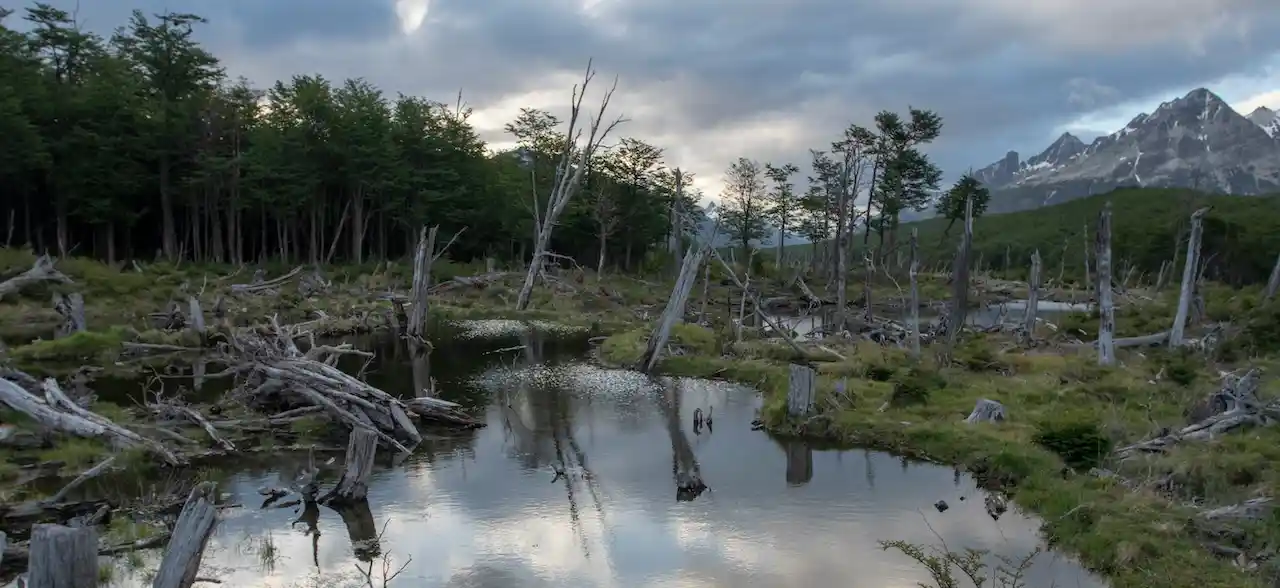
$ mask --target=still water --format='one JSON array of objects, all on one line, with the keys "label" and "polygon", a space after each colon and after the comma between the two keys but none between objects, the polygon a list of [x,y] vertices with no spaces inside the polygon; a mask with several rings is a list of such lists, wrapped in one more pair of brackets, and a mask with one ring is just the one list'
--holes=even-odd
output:
[{"label": "still water", "polygon": [[[385,459],[372,478],[367,510],[302,512],[301,507],[260,509],[259,487],[276,486],[296,468],[296,458],[281,454],[269,467],[237,471],[221,487],[240,508],[225,510],[200,573],[236,587],[383,586],[382,576],[404,569],[385,585],[400,587],[833,587],[906,588],[929,578],[902,554],[882,551],[876,541],[889,538],[937,546],[939,534],[952,549],[979,548],[1016,559],[1038,546],[1037,524],[1012,509],[997,521],[984,512],[982,495],[969,477],[935,465],[914,464],[877,451],[824,449],[800,443],[778,441],[750,428],[760,400],[751,390],[724,383],[686,379],[649,379],[634,373],[595,368],[583,360],[586,341],[555,341],[535,333],[438,344],[427,365],[414,363],[390,341],[380,341],[371,380],[394,393],[413,394],[414,370],[430,369],[442,397],[485,405],[486,428],[429,443],[399,464]],[[1049,553],[1038,556],[1027,586],[1098,587],[1103,585],[1066,557]],[[115,586],[147,586],[159,553],[116,563]],[[710,489],[691,501],[677,501],[674,471],[696,467]],[[713,416],[713,425],[695,433],[691,420],[695,408]],[[941,499],[951,506],[943,513],[932,506]]]}]

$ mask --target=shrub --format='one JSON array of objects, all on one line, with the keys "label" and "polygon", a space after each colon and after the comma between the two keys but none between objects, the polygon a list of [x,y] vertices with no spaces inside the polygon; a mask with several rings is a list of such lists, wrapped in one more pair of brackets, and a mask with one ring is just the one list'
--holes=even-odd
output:
[{"label": "shrub", "polygon": [[1042,424],[1033,439],[1035,443],[1058,454],[1068,466],[1076,470],[1085,470],[1097,466],[1110,451],[1113,445],[1112,441],[1102,433],[1097,423],[1081,421],[1071,422]]},{"label": "shrub", "polygon": [[920,367],[913,367],[905,373],[895,378],[890,404],[898,407],[911,405],[926,404],[932,392],[945,387],[946,383],[939,373]]}]

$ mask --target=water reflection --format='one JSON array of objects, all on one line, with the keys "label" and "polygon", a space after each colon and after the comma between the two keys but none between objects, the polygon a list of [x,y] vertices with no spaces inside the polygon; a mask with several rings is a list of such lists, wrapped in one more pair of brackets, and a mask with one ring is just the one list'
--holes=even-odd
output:
[{"label": "water reflection", "polygon": [[[860,450],[861,460],[802,441],[779,442],[749,427],[760,400],[747,390],[727,384],[693,380],[651,379],[635,373],[597,369],[574,361],[572,345],[526,336],[523,341],[493,343],[495,348],[522,347],[511,352],[460,355],[456,348],[438,344],[429,365],[443,399],[487,401],[486,428],[428,443],[398,467],[375,469],[367,505],[349,512],[303,505],[290,509],[236,509],[226,511],[205,561],[226,586],[270,587],[366,585],[352,564],[377,571],[385,557],[391,571],[406,566],[390,585],[410,587],[591,586],[827,586],[906,587],[928,577],[904,556],[880,550],[877,539],[900,539],[930,546],[937,543],[930,524],[953,549],[983,548],[1014,558],[1027,554],[1039,543],[1034,522],[1013,511],[996,521],[987,515],[974,481],[947,468],[903,462],[887,454]],[[1102,586],[1069,561],[1042,554],[1027,585]],[[387,390],[408,395],[421,388],[408,354],[373,367],[370,373]],[[222,485],[233,503],[257,504],[257,489],[274,481],[277,467],[238,473]],[[238,537],[271,535],[277,557],[270,571],[233,549]],[[672,485],[695,475],[712,487],[688,502],[672,494]],[[717,428],[691,435],[694,411],[714,412]],[[140,574],[120,573],[117,585],[146,586]],[[944,514],[931,508],[940,499],[952,505]]]}]

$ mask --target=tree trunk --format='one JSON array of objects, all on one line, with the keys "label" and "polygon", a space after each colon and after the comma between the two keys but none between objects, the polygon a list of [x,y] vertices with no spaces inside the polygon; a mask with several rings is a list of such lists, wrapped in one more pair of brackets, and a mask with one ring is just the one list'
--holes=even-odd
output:
[{"label": "tree trunk", "polygon": [[1203,227],[1203,218],[1210,208],[1205,207],[1195,211],[1190,218],[1190,231],[1186,251],[1178,305],[1173,325],[1169,335],[1169,347],[1180,347],[1184,343],[1185,330],[1192,300],[1199,261],[1200,249]]},{"label": "tree trunk", "polygon": [[1268,301],[1272,299],[1280,288],[1280,256],[1278,254],[1264,292],[1264,301]]},{"label": "tree trunk", "polygon": [[[912,227],[910,239],[910,258],[909,281],[910,295],[908,312],[909,316],[908,322],[910,350],[914,359],[919,360],[921,355],[919,301],[918,276],[919,269],[918,250],[918,231],[917,227]],[[868,304],[868,313],[870,308]]]},{"label": "tree trunk", "polygon": [[787,398],[788,416],[795,418],[803,418],[808,416],[814,408],[816,372],[811,366],[792,363],[789,368],[789,377]]},{"label": "tree trunk", "polygon": [[1038,304],[1041,281],[1041,259],[1037,248],[1033,253],[1031,260],[1031,268],[1028,283],[1028,297],[1024,323],[1025,336],[1029,342],[1034,340],[1037,323]]},{"label": "tree trunk", "polygon": [[98,535],[95,527],[70,527],[48,524],[38,524],[33,526],[29,552],[29,559],[26,585],[30,588],[96,588],[99,581],[98,568]]},{"label": "tree trunk", "polygon": [[639,370],[648,374],[657,363],[670,337],[670,332],[674,325],[682,319],[687,299],[696,279],[698,266],[702,263],[710,244],[710,240],[708,243],[687,251],[671,295],[661,316],[657,328],[650,336],[646,349],[639,362]]},{"label": "tree trunk", "polygon": [[431,280],[431,272],[435,254],[434,249],[438,227],[433,227],[429,230],[424,225],[420,231],[419,241],[415,257],[411,296],[411,307],[406,331],[409,336],[416,339],[422,339],[426,324],[429,301],[428,296]]},{"label": "tree trunk", "polygon": [[361,187],[357,187],[352,201],[351,216],[351,261],[355,264],[359,264],[363,263],[363,246],[365,238],[365,221],[364,203],[365,198]]},{"label": "tree trunk", "polygon": [[[670,210],[671,234],[669,241],[669,252],[672,257],[672,271],[678,275],[683,261],[681,234],[681,220],[680,203],[683,196],[683,172],[677,167],[674,171],[676,192],[673,198]],[[603,262],[603,236],[602,245],[601,259]]]},{"label": "tree trunk", "polygon": [[1098,365],[1115,365],[1115,356],[1114,337],[1115,325],[1111,268],[1112,263],[1111,242],[1111,204],[1108,200],[1099,216],[1097,242],[1097,279],[1098,289],[1097,293],[1100,316],[1098,347],[1099,352]]},{"label": "tree trunk", "polygon": [[368,490],[368,480],[371,475],[376,453],[377,437],[372,431],[353,428],[350,433],[343,473],[337,484],[320,502],[331,504],[342,504],[353,503],[365,500]]},{"label": "tree trunk", "polygon": [[971,198],[966,200],[964,232],[954,261],[952,278],[953,282],[952,306],[948,318],[948,333],[949,346],[953,348],[965,323],[968,307],[968,301],[970,285],[970,259],[972,251],[973,223],[973,203]]},{"label": "tree trunk", "polygon": [[602,277],[606,260],[607,232],[602,228],[599,233],[599,249],[597,267],[597,275]]},{"label": "tree trunk", "polygon": [[213,503],[216,496],[213,482],[203,482],[193,488],[178,518],[153,583],[153,588],[190,588],[195,581],[207,543],[212,534],[217,521],[217,509]]}]

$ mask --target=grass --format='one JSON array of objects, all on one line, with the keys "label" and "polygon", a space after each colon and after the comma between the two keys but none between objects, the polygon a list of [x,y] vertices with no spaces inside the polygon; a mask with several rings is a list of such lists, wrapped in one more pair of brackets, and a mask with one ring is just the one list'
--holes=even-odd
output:
[{"label": "grass", "polygon": [[[1254,496],[1280,495],[1280,472],[1271,466],[1280,459],[1280,429],[1263,428],[1229,434],[1211,443],[1182,443],[1167,453],[1117,464],[1108,459],[1111,448],[1153,436],[1162,427],[1182,427],[1191,408],[1219,386],[1217,374],[1202,357],[1182,353],[1121,351],[1121,366],[1100,368],[1092,352],[1018,350],[1000,337],[974,337],[964,342],[943,366],[928,351],[917,365],[903,351],[866,343],[825,343],[849,359],[841,360],[816,350],[818,415],[799,422],[785,415],[785,394],[793,349],[775,342],[753,341],[737,345],[718,345],[713,331],[683,324],[672,337],[692,353],[665,358],[659,368],[670,374],[725,378],[755,386],[766,393],[762,417],[772,432],[874,447],[968,467],[984,484],[1005,488],[1021,505],[1042,517],[1046,534],[1055,545],[1077,554],[1089,568],[1109,576],[1115,588],[1225,588],[1263,585],[1260,575],[1249,575],[1207,551],[1190,524],[1196,513],[1192,500],[1211,506],[1233,504]],[[648,333],[637,329],[607,338],[599,352],[606,364],[630,364],[640,356]],[[983,397],[1004,403],[1010,419],[1000,424],[967,425],[961,421]],[[1117,482],[1088,473],[1096,465],[1114,469],[1130,479],[1167,481],[1172,497],[1152,490],[1133,492]],[[1158,301],[1147,307],[1126,309],[1132,331],[1168,324],[1170,306]],[[1256,547],[1280,541],[1280,525],[1269,521],[1244,528],[1241,543]],[[1256,305],[1254,292],[1217,291],[1208,305],[1240,309]],[[1258,337],[1273,353],[1280,350],[1268,333],[1280,331],[1280,319]],[[1269,380],[1261,393],[1271,398],[1280,393],[1276,380]],[[1249,315],[1280,317],[1280,304]],[[1249,365],[1274,366],[1274,361],[1260,360]]]}]

